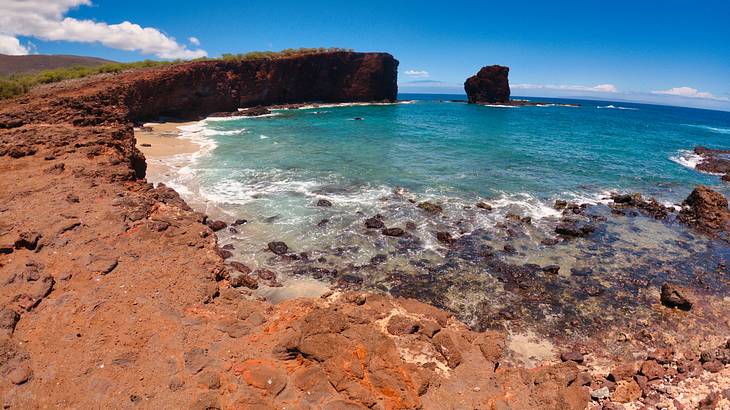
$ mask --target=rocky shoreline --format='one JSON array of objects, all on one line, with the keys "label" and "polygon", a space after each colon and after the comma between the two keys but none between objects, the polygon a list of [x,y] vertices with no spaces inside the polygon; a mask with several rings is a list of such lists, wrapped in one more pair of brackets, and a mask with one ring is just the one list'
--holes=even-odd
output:
[{"label": "rocky shoreline", "polygon": [[[109,75],[54,85],[0,104],[0,163],[5,183],[0,202],[0,279],[2,283],[0,321],[0,394],[5,408],[119,406],[218,408],[443,408],[445,403],[457,408],[617,408],[619,402],[634,406],[667,404],[666,408],[701,405],[710,408],[727,403],[728,359],[726,302],[674,284],[644,296],[656,302],[648,323],[629,322],[625,334],[596,333],[581,343],[570,337],[554,358],[527,369],[516,360],[518,346],[497,318],[473,331],[450,313],[414,299],[428,300],[429,282],[405,283],[390,296],[349,285],[318,299],[298,299],[272,304],[254,297],[250,288],[276,281],[276,272],[252,271],[243,264],[226,263],[227,251],[214,233],[244,221],[217,222],[190,208],[173,189],[145,182],[145,158],[136,148],[131,122],[168,115],[196,116],[262,104],[259,97],[241,105],[240,88],[225,79],[225,72],[245,77],[238,67],[221,67],[216,63],[193,63],[167,68],[122,73],[111,83]],[[438,231],[435,237],[465,263],[485,263],[500,273],[505,288],[526,298],[549,293],[562,283],[553,266],[514,265],[502,258],[511,251],[485,248],[477,231],[461,237]],[[727,233],[727,204],[706,188],[697,188],[680,213],[634,195],[613,197],[613,211],[627,215],[636,212],[662,219],[676,219],[722,241]],[[393,63],[376,54],[343,56],[331,64],[342,68],[343,61],[367,61],[343,88],[353,94],[333,96],[331,100],[387,100]],[[588,207],[566,203],[555,204],[564,213],[556,232],[564,241],[593,234],[603,220]],[[372,214],[364,228],[407,244],[408,231]],[[321,72],[324,56],[294,58],[277,69],[296,73],[311,60]],[[268,243],[271,254],[298,264],[304,259],[282,243]],[[232,92],[223,98],[216,90],[188,109],[189,100],[213,85]],[[187,89],[171,87],[168,78],[205,78]],[[412,204],[424,213],[442,214],[439,203],[419,202]],[[517,232],[531,222],[516,214],[504,227]],[[172,95],[149,101],[147,91],[162,89]],[[708,272],[700,278],[712,286],[723,274]],[[331,275],[310,263],[305,275]],[[578,281],[574,284],[590,294],[592,285]],[[658,321],[669,327],[651,334]],[[489,203],[474,206],[488,213]],[[584,329],[569,320],[565,326]],[[376,72],[357,74],[362,67]],[[678,338],[695,334],[690,342]],[[379,269],[377,259],[369,269]]]}]

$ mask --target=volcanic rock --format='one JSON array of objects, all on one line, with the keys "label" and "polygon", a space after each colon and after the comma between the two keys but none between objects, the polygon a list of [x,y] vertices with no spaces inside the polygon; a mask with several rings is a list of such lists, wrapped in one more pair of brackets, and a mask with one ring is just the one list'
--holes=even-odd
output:
[{"label": "volcanic rock", "polygon": [[326,199],[319,199],[316,204],[317,206],[322,207],[330,207],[332,206],[332,202]]},{"label": "volcanic rock", "polygon": [[482,67],[477,74],[467,79],[464,84],[469,103],[504,103],[510,101],[510,90],[508,78],[509,72],[509,67],[495,65]]},{"label": "volcanic rock", "polygon": [[225,222],[218,220],[211,220],[207,222],[208,227],[215,232],[219,231],[227,227],[227,225]]},{"label": "volcanic rock", "polygon": [[267,246],[270,251],[277,255],[283,255],[287,253],[289,249],[287,245],[283,242],[278,242],[274,241],[276,242],[269,242]]},{"label": "volcanic rock", "polygon": [[397,228],[385,228],[381,231],[383,235],[395,237],[399,237],[404,235],[405,233],[404,229],[399,228],[395,227]]},{"label": "volcanic rock", "polygon": [[669,283],[664,283],[661,288],[661,292],[660,299],[662,304],[668,307],[672,308],[676,308],[687,311],[691,309],[693,303],[683,295],[678,287]]},{"label": "volcanic rock", "polygon": [[727,199],[721,194],[705,186],[698,185],[690,194],[683,203],[685,207],[679,214],[679,220],[701,231],[712,234],[730,233],[730,212]]},{"label": "volcanic rock", "polygon": [[372,217],[365,220],[365,226],[369,229],[380,229],[384,228],[385,225],[382,219],[376,216],[377,217]]}]

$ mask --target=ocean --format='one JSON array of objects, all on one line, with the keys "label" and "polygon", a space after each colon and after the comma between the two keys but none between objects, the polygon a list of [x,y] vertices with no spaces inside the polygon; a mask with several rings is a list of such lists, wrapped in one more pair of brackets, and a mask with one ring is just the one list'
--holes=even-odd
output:
[{"label": "ocean", "polygon": [[[607,297],[606,303],[628,303],[620,296],[637,292],[636,278],[659,280],[675,274],[677,282],[692,280],[694,269],[716,269],[725,265],[727,246],[697,235],[677,223],[640,216],[615,216],[605,205],[610,192],[638,192],[668,205],[678,205],[698,183],[708,185],[727,195],[730,190],[717,176],[699,173],[692,168],[698,159],[692,152],[693,147],[730,148],[730,112],[592,100],[538,99],[548,104],[531,107],[495,107],[465,104],[463,96],[403,94],[397,104],[346,104],[273,111],[270,115],[252,118],[215,118],[182,128],[183,136],[201,145],[200,153],[160,159],[171,171],[150,175],[150,180],[174,186],[195,207],[225,221],[244,218],[249,222],[219,235],[220,243],[234,246],[234,258],[256,269],[273,269],[284,286],[262,286],[257,292],[273,301],[330,286],[367,288],[402,296],[415,297],[459,314],[466,322],[483,329],[517,301],[529,306],[523,295],[510,290],[500,268],[472,256],[474,245],[493,249],[504,262],[516,266],[557,264],[564,279],[555,292],[577,294],[588,286],[604,289],[593,297]],[[547,246],[562,213],[552,206],[557,199],[592,205],[601,227],[590,237]],[[543,300],[524,315],[538,322],[546,317],[590,316],[589,311],[579,313]],[[405,237],[388,237],[364,226],[364,220],[379,214],[386,226],[404,228]],[[283,241],[302,257],[281,259],[265,249],[269,241]],[[435,232],[446,232],[470,244],[457,249],[438,241]],[[423,200],[439,204],[444,212],[432,214],[417,207]],[[590,271],[590,285],[573,279],[576,272]],[[481,200],[493,207],[490,213],[474,206]],[[514,224],[514,215],[531,218],[530,222]],[[320,198],[332,202],[330,207],[316,206]],[[578,108],[553,105],[562,103],[581,104]]]}]

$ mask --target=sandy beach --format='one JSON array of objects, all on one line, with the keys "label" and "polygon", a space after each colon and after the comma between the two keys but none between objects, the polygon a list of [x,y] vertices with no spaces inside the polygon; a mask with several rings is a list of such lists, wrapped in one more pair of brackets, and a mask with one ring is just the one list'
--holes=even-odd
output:
[{"label": "sandy beach", "polygon": [[200,147],[189,139],[180,138],[181,132],[178,127],[188,125],[194,124],[194,122],[169,122],[165,123],[147,123],[140,127],[135,128],[134,132],[137,148],[143,152],[146,158],[158,158],[181,154],[189,154],[198,151]]}]

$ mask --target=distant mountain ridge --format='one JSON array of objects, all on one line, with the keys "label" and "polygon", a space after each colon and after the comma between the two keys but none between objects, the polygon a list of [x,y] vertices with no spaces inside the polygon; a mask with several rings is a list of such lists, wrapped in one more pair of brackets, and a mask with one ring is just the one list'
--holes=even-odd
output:
[{"label": "distant mountain ridge", "polygon": [[69,55],[24,55],[20,56],[0,54],[0,75],[5,76],[17,74],[22,74],[67,67],[80,66],[97,66],[109,63],[114,63],[114,61],[93,57]]}]

